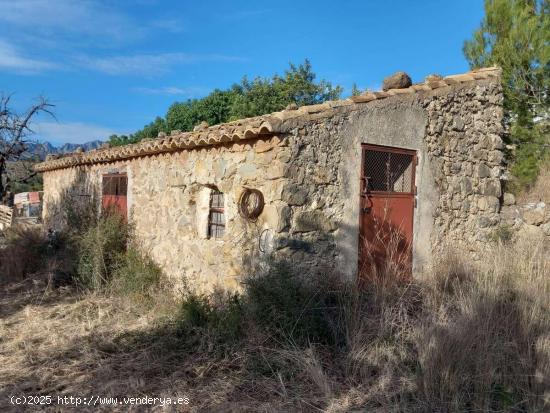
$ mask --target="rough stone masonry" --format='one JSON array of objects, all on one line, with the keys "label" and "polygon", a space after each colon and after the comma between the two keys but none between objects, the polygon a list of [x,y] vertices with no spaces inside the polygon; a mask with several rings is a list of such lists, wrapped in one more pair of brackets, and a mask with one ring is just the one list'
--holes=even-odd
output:
[{"label": "rough stone masonry", "polygon": [[[71,154],[60,158],[51,158],[37,166],[37,170],[44,173],[44,198],[43,219],[46,227],[61,229],[67,224],[68,210],[92,204],[99,212],[102,198],[102,182],[107,174],[126,173],[128,215],[142,248],[175,280],[186,278],[189,284],[202,291],[215,287],[238,288],[246,271],[266,254],[287,258],[306,269],[328,268],[351,278],[357,275],[359,235],[359,198],[362,142],[416,150],[416,206],[414,210],[413,275],[421,277],[437,250],[449,245],[469,251],[474,256],[499,223],[502,200],[501,180],[504,171],[502,94],[499,69],[489,68],[452,76],[429,76],[423,83],[377,92],[369,92],[349,99],[285,110],[267,115],[214,126],[200,125],[192,132],[183,133],[178,131],[132,145]],[[246,220],[239,213],[239,199],[246,188],[260,190],[265,204],[257,220]],[[223,213],[223,231],[221,236],[212,237],[211,218]],[[212,213],[212,194],[221,194],[222,205]]]}]

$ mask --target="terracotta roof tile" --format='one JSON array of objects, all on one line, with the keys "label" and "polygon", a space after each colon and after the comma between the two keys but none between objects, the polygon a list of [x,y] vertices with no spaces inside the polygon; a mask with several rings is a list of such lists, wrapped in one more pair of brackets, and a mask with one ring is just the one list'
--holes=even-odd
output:
[{"label": "terracotta roof tile", "polygon": [[74,153],[55,159],[49,159],[35,166],[35,170],[41,172],[75,166],[120,160],[147,155],[208,146],[281,134],[288,131],[285,122],[295,119],[302,119],[306,121],[334,114],[336,108],[348,107],[352,110],[370,102],[387,98],[397,95],[420,93],[484,79],[500,77],[501,70],[496,67],[477,69],[466,73],[443,77],[436,75],[428,76],[424,83],[416,84],[404,89],[392,89],[384,91],[369,92],[343,100],[325,102],[321,104],[292,108],[266,115],[236,121],[210,127],[206,124],[198,125],[193,132],[183,132],[175,130],[168,135],[161,133],[157,139],[145,140],[135,144],[117,147],[99,149],[84,153]]}]

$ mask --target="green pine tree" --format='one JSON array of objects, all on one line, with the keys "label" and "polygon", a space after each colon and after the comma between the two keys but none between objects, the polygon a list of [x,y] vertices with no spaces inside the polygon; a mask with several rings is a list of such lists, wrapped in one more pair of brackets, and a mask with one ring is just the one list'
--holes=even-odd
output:
[{"label": "green pine tree", "polygon": [[485,0],[485,16],[479,29],[474,32],[472,39],[465,42],[463,51],[472,68],[496,65],[501,67],[504,92],[505,121],[510,131],[509,143],[516,145],[517,149],[513,154],[512,172],[517,179],[517,183],[522,187],[530,185],[537,177],[540,161],[547,156],[549,143],[550,67],[550,0]]}]

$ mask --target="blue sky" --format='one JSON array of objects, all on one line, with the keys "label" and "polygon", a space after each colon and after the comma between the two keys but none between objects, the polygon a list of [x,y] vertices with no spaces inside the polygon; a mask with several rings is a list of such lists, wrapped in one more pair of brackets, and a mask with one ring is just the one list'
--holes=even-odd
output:
[{"label": "blue sky", "polygon": [[23,110],[40,94],[54,102],[57,120],[43,117],[37,120],[34,126],[40,140],[80,143],[95,139],[105,139],[112,133],[126,133],[134,131],[165,112],[171,103],[205,95],[214,88],[226,88],[246,75],[250,77],[271,75],[284,72],[290,62],[299,63],[309,58],[317,75],[345,88],[344,96],[349,95],[353,81],[361,88],[379,88],[382,78],[398,70],[406,70],[416,82],[431,73],[450,74],[468,71],[468,66],[462,54],[462,43],[479,24],[483,14],[483,0],[425,0],[299,1],[245,1],[77,0],[0,0],[0,92],[12,93],[17,110]]}]

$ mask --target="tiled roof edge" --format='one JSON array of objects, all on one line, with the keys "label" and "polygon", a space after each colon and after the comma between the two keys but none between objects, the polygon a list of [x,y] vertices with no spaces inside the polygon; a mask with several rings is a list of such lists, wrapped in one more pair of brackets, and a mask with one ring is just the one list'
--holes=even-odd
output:
[{"label": "tiled roof edge", "polygon": [[284,122],[291,119],[298,120],[302,119],[309,120],[313,114],[333,113],[335,108],[344,107],[359,107],[363,104],[397,95],[414,94],[492,78],[499,78],[502,70],[497,67],[489,67],[470,71],[466,73],[442,77],[436,75],[428,76],[424,82],[402,89],[391,89],[386,91],[368,92],[344,100],[330,101],[315,105],[305,106],[295,109],[289,109],[274,113],[217,125],[211,127],[200,125],[192,132],[173,131],[168,135],[161,133],[158,138],[141,141],[137,143],[123,146],[103,148],[86,152],[75,152],[56,159],[49,159],[34,166],[36,171],[42,172],[82,165],[109,162],[156,154],[196,148],[271,136],[288,132]]}]

